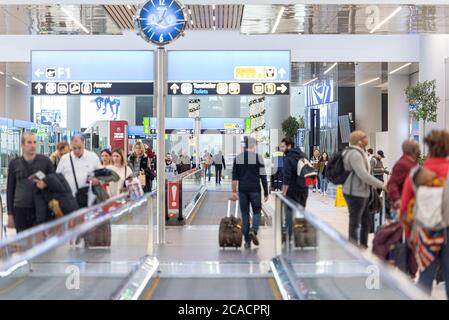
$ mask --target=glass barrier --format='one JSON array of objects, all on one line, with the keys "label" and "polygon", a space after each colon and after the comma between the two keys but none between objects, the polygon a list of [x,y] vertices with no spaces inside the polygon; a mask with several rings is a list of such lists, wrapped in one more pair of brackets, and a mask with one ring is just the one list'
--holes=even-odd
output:
[{"label": "glass barrier", "polygon": [[[110,299],[119,295],[123,299],[135,299],[137,290],[130,296],[120,290],[118,295],[117,290],[131,287],[127,282],[133,273],[146,268],[148,273],[142,280],[148,280],[148,274],[154,269],[148,269],[148,257],[153,253],[153,220],[152,199],[156,193],[149,193],[136,200],[130,200],[127,195],[121,195],[89,208],[79,210],[69,215],[48,223],[40,225],[12,237],[0,241],[0,299]],[[131,225],[122,223],[127,216],[149,216],[147,225]],[[145,284],[139,283],[139,288]]]},{"label": "glass barrier", "polygon": [[280,193],[276,193],[276,207],[274,220],[275,240],[277,259],[272,262],[282,267],[277,278],[282,283],[290,283],[290,287],[294,287],[294,292],[286,296],[294,296],[300,299],[370,299],[394,300],[401,299],[429,299],[430,297],[422,291],[402,272],[386,264],[375,256],[351,243],[339,233],[316,216]]},{"label": "glass barrier", "polygon": [[[187,171],[168,180],[167,194],[166,193],[168,210],[170,219],[169,224],[178,223],[181,221],[185,222],[190,216],[196,205],[206,190],[204,178],[201,169],[192,169]],[[180,204],[180,206],[173,210],[171,205],[169,205],[171,200]],[[178,185],[179,195],[177,191],[172,191],[168,190],[172,186],[171,183]],[[169,199],[171,197],[174,199]]]}]

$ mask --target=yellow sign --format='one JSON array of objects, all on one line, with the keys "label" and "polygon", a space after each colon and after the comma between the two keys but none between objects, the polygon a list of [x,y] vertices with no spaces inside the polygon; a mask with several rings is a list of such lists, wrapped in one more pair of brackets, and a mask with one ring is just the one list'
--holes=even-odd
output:
[{"label": "yellow sign", "polygon": [[225,123],[224,125],[224,129],[234,129],[238,128],[238,125],[234,123]]},{"label": "yellow sign", "polygon": [[344,197],[342,189],[342,185],[338,185],[336,191],[335,207],[347,207],[347,204]]},{"label": "yellow sign", "polygon": [[237,80],[248,80],[252,79],[257,80],[272,80],[276,79],[277,73],[277,68],[272,66],[237,66],[234,70],[234,78]]}]

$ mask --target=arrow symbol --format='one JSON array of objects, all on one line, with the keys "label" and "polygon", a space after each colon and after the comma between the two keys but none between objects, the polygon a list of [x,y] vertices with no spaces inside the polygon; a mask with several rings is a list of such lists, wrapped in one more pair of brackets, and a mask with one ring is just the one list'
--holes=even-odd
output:
[{"label": "arrow symbol", "polygon": [[281,67],[278,72],[280,76],[281,79],[283,79],[286,73],[286,70],[285,69]]},{"label": "arrow symbol", "polygon": [[172,90],[173,94],[176,94],[180,87],[175,83],[169,88]]},{"label": "arrow symbol", "polygon": [[39,83],[35,86],[35,90],[36,89],[38,94],[40,94],[44,87],[41,83]]},{"label": "arrow symbol", "polygon": [[288,87],[283,84],[280,84],[282,85],[276,88],[278,89],[276,90],[281,91],[282,94],[286,92],[288,88]]},{"label": "arrow symbol", "polygon": [[35,72],[34,74],[35,74],[37,78],[38,76],[38,79],[41,75],[45,75],[43,74],[45,73],[38,68]]}]

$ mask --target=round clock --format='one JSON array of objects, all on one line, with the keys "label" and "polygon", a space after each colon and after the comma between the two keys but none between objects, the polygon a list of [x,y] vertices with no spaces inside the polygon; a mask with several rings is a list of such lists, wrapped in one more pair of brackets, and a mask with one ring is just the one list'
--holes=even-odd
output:
[{"label": "round clock", "polygon": [[150,0],[141,6],[136,14],[135,21],[136,28],[144,39],[159,45],[165,45],[177,39],[184,31],[186,25],[186,21],[182,5],[176,0]]}]

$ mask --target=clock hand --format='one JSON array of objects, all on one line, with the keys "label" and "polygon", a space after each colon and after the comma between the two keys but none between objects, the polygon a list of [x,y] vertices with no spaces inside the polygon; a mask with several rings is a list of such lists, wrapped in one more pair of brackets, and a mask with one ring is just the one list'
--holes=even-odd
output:
[{"label": "clock hand", "polygon": [[161,18],[158,22],[159,23],[161,23],[164,19],[164,17],[167,11],[167,9],[165,9]]}]

